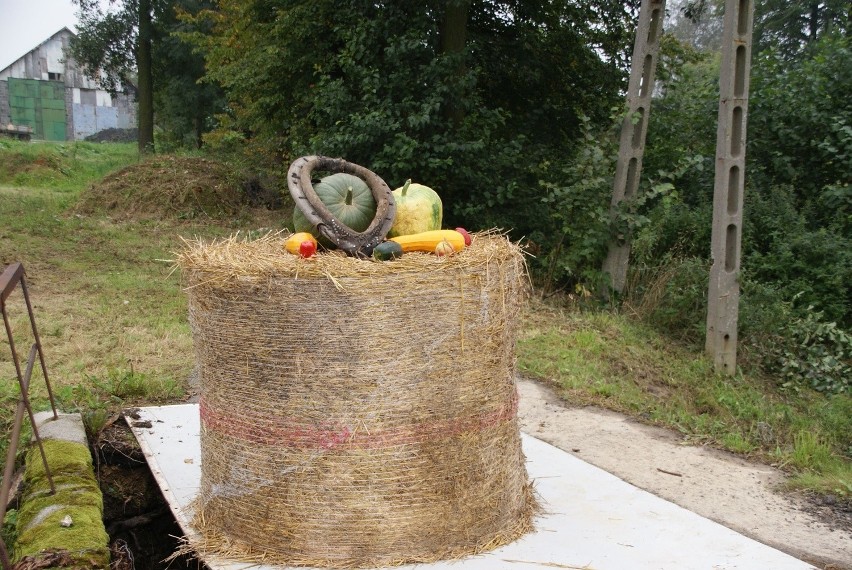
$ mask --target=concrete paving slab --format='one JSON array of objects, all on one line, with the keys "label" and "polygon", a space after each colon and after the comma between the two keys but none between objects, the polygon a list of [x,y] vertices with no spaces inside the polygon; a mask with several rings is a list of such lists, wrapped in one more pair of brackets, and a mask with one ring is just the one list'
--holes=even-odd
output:
[{"label": "concrete paving slab", "polygon": [[58,413],[55,419],[52,411],[42,411],[34,414],[34,418],[37,426],[39,437],[43,439],[49,439],[73,442],[85,445],[89,445],[81,415],[78,413],[64,414],[66,413]]},{"label": "concrete paving slab", "polygon": [[[545,509],[535,522],[535,531],[510,544],[485,554],[460,560],[398,567],[404,570],[527,570],[546,568],[571,568],[593,570],[742,570],[747,569],[818,570],[808,564],[644,491],[549,444],[523,434],[523,447],[528,460],[527,468]],[[188,537],[194,536],[192,503],[198,494],[201,470],[198,405],[194,404],[137,409],[138,419],[128,419],[152,470],[178,522]],[[285,570],[280,566],[239,563],[202,551],[198,556],[213,570]]]}]

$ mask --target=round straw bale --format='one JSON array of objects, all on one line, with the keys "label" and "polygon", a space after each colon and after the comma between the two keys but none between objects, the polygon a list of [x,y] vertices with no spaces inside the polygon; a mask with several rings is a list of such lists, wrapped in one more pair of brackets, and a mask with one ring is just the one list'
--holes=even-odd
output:
[{"label": "round straw bale", "polygon": [[522,251],[502,234],[491,232],[476,234],[472,246],[448,258],[411,252],[391,263],[358,259],[331,252],[304,259],[283,252],[284,237],[276,233],[254,241],[190,242],[178,257],[188,291],[190,319],[200,379],[202,477],[196,524],[201,530],[199,547],[245,560],[328,567],[374,567],[461,557],[506,544],[531,529],[534,501],[525,467],[517,420],[517,394],[514,380],[516,323],[527,282]]}]

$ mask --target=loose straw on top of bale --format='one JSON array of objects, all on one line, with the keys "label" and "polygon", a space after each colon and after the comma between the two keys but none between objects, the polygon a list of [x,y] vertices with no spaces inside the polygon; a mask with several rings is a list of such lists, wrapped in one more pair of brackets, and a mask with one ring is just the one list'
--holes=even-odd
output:
[{"label": "loose straw on top of bale", "polygon": [[[495,261],[505,263],[510,260],[521,264],[519,277],[522,281],[526,274],[522,249],[497,230],[473,233],[476,245],[450,256],[439,256],[418,252],[409,253],[391,262],[378,262],[350,257],[339,251],[324,251],[316,256],[306,259],[285,253],[284,243],[289,234],[285,232],[271,232],[256,239],[242,238],[238,234],[212,242],[196,239],[190,240],[184,239],[184,249],[177,253],[176,264],[183,272],[202,271],[211,283],[224,283],[232,279],[283,277],[325,277],[337,284],[338,278],[353,277],[357,287],[359,278],[402,274],[408,272],[419,273],[485,267]],[[207,281],[191,284],[191,286],[204,285]]]},{"label": "loose straw on top of bale", "polygon": [[177,259],[186,282],[200,381],[202,480],[196,520],[199,536],[189,538],[191,548],[242,560],[313,566],[374,567],[461,557],[500,546],[531,530],[535,505],[520,443],[515,382],[515,325],[527,281],[521,249],[498,232],[476,233],[472,246],[453,256],[409,253],[391,263],[357,259],[331,252],[305,259],[285,253],[280,233],[251,241],[234,238],[212,243],[190,242]]}]

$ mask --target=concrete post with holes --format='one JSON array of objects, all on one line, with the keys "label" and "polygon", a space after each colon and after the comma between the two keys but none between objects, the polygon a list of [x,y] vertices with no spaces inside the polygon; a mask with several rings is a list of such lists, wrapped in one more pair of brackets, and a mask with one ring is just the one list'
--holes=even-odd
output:
[{"label": "concrete post with holes", "polygon": [[[621,201],[634,199],[638,190],[657,62],[665,12],[665,0],[642,0],[636,33],[627,94],[627,113],[621,128],[619,149],[610,211],[614,214]],[[611,288],[620,293],[624,290],[629,260],[630,245],[628,236],[615,236],[609,247],[608,254],[603,264],[602,271],[609,275]]]},{"label": "concrete post with holes", "polygon": [[753,0],[725,0],[724,29],[720,78],[720,97],[718,119],[711,254],[713,260],[708,291],[706,353],[713,358],[716,371],[732,375],[736,370],[737,330],[739,295],[739,282],[745,164],[745,150],[753,18]]}]

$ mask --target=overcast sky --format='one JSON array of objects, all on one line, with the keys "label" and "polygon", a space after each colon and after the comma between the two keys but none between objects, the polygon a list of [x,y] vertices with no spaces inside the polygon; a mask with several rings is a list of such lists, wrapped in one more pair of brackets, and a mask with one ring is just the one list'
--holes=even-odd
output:
[{"label": "overcast sky", "polygon": [[0,71],[62,28],[67,27],[76,33],[76,19],[75,14],[77,7],[69,0],[0,0]]}]

